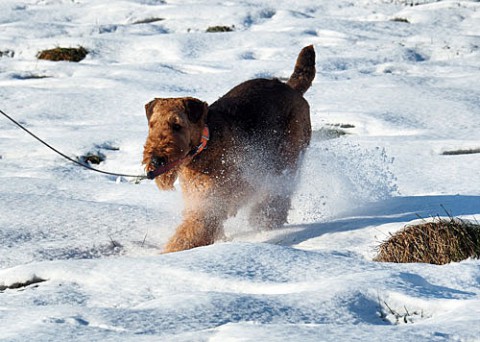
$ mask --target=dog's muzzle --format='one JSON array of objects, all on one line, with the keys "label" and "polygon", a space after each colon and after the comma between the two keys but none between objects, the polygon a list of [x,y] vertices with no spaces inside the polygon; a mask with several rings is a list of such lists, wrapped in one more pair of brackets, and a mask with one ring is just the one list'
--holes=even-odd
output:
[{"label": "dog's muzzle", "polygon": [[155,156],[151,158],[151,160],[150,165],[155,169],[157,169],[166,165],[167,163],[167,159],[168,158]]},{"label": "dog's muzzle", "polygon": [[155,179],[158,176],[165,173],[182,164],[186,159],[195,157],[205,149],[210,136],[208,127],[205,124],[202,134],[201,140],[199,145],[193,148],[183,157],[169,162],[167,158],[163,157],[156,156],[152,156],[149,166],[154,170],[147,171],[147,178],[151,180]]},{"label": "dog's muzzle", "polygon": [[167,158],[163,157],[153,156],[155,157],[152,157],[149,165],[150,165],[151,170],[147,172],[147,178],[151,180],[155,179],[156,177],[165,173],[171,170],[181,164],[186,158],[186,157],[181,158],[177,160],[170,162],[169,163]]}]

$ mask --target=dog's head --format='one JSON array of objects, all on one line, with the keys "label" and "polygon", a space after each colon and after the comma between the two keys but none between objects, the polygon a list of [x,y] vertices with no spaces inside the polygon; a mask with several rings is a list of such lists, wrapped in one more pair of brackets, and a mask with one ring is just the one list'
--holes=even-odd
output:
[{"label": "dog's head", "polygon": [[[143,163],[147,172],[152,171],[160,167],[179,160],[183,158],[195,147],[200,143],[203,130],[208,109],[207,103],[191,97],[184,98],[157,98],[153,100],[145,105],[146,112],[149,128],[148,136],[144,147],[143,158]],[[178,166],[154,179],[159,189],[166,190],[172,189],[178,174]]]}]

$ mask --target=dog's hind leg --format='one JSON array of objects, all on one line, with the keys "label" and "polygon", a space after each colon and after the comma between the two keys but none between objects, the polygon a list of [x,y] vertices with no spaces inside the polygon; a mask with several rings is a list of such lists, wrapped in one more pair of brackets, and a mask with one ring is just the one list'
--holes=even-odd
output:
[{"label": "dog's hind leg", "polygon": [[272,177],[265,188],[266,190],[265,194],[258,203],[254,205],[251,211],[249,221],[250,225],[266,229],[270,229],[280,227],[287,222],[288,213],[291,206],[291,198],[298,180],[298,171],[302,162],[304,153],[309,144],[311,136],[311,129],[308,104],[305,100],[298,103],[291,115],[291,118],[286,130],[288,132],[279,147],[277,155],[278,159],[273,163],[273,173]]},{"label": "dog's hind leg", "polygon": [[250,213],[249,220],[250,225],[254,227],[269,230],[280,227],[287,222],[288,213],[291,203],[289,195],[271,195],[269,194],[253,206]]}]

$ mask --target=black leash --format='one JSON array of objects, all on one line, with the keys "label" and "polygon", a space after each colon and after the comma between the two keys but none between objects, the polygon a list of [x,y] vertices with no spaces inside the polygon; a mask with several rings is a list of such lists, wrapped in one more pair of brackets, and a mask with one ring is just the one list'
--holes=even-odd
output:
[{"label": "black leash", "polygon": [[86,164],[80,162],[66,155],[60,151],[53,147],[37,136],[11,117],[1,110],[0,109],[0,113],[2,114],[17,126],[26,132],[41,143],[59,155],[73,163],[83,167],[89,170],[108,175],[133,178],[137,178],[140,180],[148,178],[146,175],[133,175],[117,173],[109,172],[96,169]]}]

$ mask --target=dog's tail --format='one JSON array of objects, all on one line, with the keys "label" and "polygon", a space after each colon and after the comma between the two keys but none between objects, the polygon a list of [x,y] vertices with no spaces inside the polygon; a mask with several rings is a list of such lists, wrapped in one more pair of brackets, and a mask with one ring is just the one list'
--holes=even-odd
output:
[{"label": "dog's tail", "polygon": [[311,85],[316,73],[315,64],[315,53],[313,45],[311,45],[303,48],[299,54],[295,66],[294,71],[287,82],[287,86],[288,85],[299,92],[303,95],[307,91]]}]

